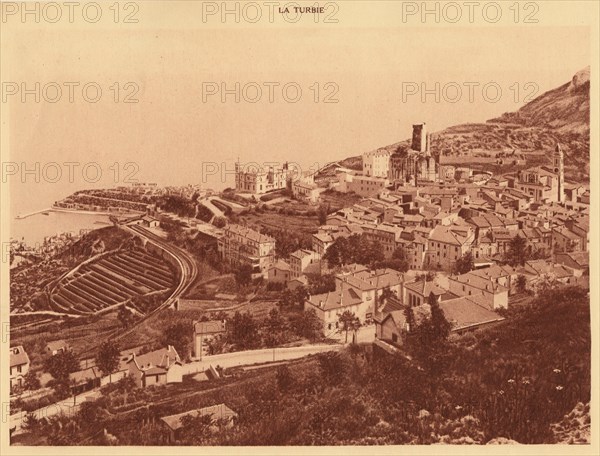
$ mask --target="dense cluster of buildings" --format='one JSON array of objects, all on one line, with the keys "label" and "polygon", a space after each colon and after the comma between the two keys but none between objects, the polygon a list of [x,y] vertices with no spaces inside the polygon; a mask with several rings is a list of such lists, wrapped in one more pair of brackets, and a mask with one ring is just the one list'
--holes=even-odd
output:
[{"label": "dense cluster of buildings", "polygon": [[[426,315],[430,294],[434,295],[456,332],[501,320],[496,310],[508,307],[509,297],[517,292],[517,278],[521,276],[525,287],[534,291],[550,283],[588,285],[589,263],[589,189],[583,185],[566,183],[564,177],[564,155],[559,144],[552,153],[552,166],[540,166],[503,176],[488,175],[481,180],[467,174],[459,179],[440,179],[438,162],[431,152],[431,136],[427,134],[425,124],[414,125],[410,149],[391,153],[383,148],[363,155],[363,173],[341,170],[338,190],[354,192],[364,197],[358,203],[329,214],[326,221],[312,237],[312,249],[295,251],[288,260],[277,260],[269,264],[265,277],[272,282],[286,283],[289,288],[309,284],[306,275],[328,270],[323,256],[338,238],[361,234],[381,247],[386,259],[391,259],[395,252],[401,251],[411,270],[405,278],[400,273],[395,282],[389,280],[384,287],[395,290],[397,309],[378,302],[376,295],[383,290],[371,284],[383,272],[367,270],[354,265],[352,272],[338,273],[335,291],[320,295],[313,295],[306,301],[305,308],[314,309],[323,323],[324,332],[335,330],[340,314],[348,309],[364,322],[386,323],[386,328],[403,320],[396,312],[407,306],[419,308],[419,315]],[[522,239],[524,263],[513,268],[506,264],[515,237]],[[469,255],[473,258],[474,270],[457,276],[452,273],[458,261]],[[435,271],[435,282],[417,279],[415,273],[420,270]]]},{"label": "dense cluster of buildings", "polygon": [[457,166],[441,162],[443,157],[439,152],[431,150],[432,135],[427,133],[426,123],[413,125],[413,134],[410,146],[400,145],[394,149],[382,148],[362,154],[362,171],[340,168],[337,174],[339,179],[335,189],[346,194],[351,192],[363,197],[373,197],[383,190],[407,187],[412,188],[451,185],[468,185],[505,187],[514,191],[513,196],[518,199],[522,193],[537,202],[549,202],[566,203],[589,199],[589,191],[585,197],[586,189],[582,186],[566,183],[564,177],[564,158],[562,148],[557,144],[552,160],[552,166],[542,166],[532,167],[502,176],[493,176],[491,172],[473,170],[470,166]]}]

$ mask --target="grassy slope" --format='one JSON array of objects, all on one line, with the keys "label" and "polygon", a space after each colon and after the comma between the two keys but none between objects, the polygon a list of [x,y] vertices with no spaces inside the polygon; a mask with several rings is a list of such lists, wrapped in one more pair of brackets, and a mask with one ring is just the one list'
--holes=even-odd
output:
[{"label": "grassy slope", "polygon": [[495,438],[511,439],[521,443],[554,443],[556,438],[551,424],[558,422],[580,402],[587,403],[590,397],[590,327],[589,300],[584,292],[572,288],[552,292],[538,299],[530,306],[515,310],[503,324],[462,337],[413,363],[401,357],[370,356],[368,352],[348,352],[338,357],[330,355],[299,361],[290,367],[290,381],[281,383],[274,370],[269,369],[262,374],[211,384],[207,392],[195,394],[186,383],[156,390],[157,403],[149,408],[154,420],[142,420],[139,414],[106,415],[101,409],[108,405],[100,403],[99,421],[92,423],[79,419],[80,430],[74,435],[77,443],[105,426],[122,444],[143,444],[160,443],[165,434],[156,424],[159,417],[200,407],[224,402],[239,413],[238,427],[204,437],[202,444],[225,445],[288,445],[483,443]]}]

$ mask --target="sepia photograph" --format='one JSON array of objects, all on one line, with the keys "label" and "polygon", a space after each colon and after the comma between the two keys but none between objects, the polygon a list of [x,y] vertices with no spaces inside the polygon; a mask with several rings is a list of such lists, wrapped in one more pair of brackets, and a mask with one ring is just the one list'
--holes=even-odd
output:
[{"label": "sepia photograph", "polygon": [[598,168],[600,3],[593,1],[217,1],[185,0],[82,2],[0,2],[0,115],[1,191],[0,244],[1,402],[0,447],[3,455],[133,454],[478,454],[600,454],[598,435],[598,288],[599,246]]}]

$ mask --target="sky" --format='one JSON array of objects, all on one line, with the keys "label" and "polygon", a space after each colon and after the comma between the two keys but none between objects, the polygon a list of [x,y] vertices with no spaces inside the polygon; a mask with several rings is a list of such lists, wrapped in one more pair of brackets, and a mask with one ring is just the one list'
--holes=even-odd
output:
[{"label": "sky", "polygon": [[[557,17],[540,8],[538,24],[513,24],[506,4],[499,24],[461,22],[456,24],[403,20],[398,4],[378,2],[339,3],[336,24],[315,23],[309,15],[293,24],[278,19],[270,24],[263,6],[263,19],[256,23],[221,21],[218,15],[202,18],[202,2],[138,3],[135,24],[123,23],[123,10],[116,25],[105,3],[101,22],[92,24],[75,15],[73,24],[63,19],[57,23],[22,21],[10,16],[2,26],[2,74],[4,103],[2,125],[8,137],[3,144],[3,162],[14,162],[9,180],[11,214],[44,208],[77,189],[122,184],[127,178],[163,184],[199,184],[216,189],[231,185],[234,162],[295,162],[304,170],[409,138],[413,123],[427,122],[430,132],[465,122],[480,122],[520,108],[528,95],[535,96],[568,82],[576,72],[590,65],[590,32],[583,13],[563,18],[567,26],[556,26]],[[40,102],[30,95],[21,101],[22,84],[31,89],[40,83]],[[87,93],[90,99],[96,95],[94,86],[103,89],[98,102],[85,101],[81,86],[92,83]],[[220,92],[223,86],[233,91],[239,82],[239,103],[231,93],[222,103]],[[15,83],[19,92],[8,96],[6,82]],[[51,84],[44,93],[41,87],[51,83],[63,87],[60,98]],[[66,83],[77,83],[70,103]],[[65,162],[76,162],[71,180]],[[273,87],[273,102],[269,102],[267,83]],[[256,85],[263,91],[256,103],[249,102],[257,96]],[[34,182],[36,161],[39,167],[39,183]],[[124,103],[127,94],[138,103]],[[298,86],[303,92],[292,102]],[[423,87],[431,92],[422,100]],[[93,182],[99,168],[102,178]],[[287,100],[281,88],[287,84]],[[220,90],[208,96],[208,88]],[[25,166],[35,171],[24,175]],[[63,174],[56,178],[57,165]],[[472,100],[467,88],[473,86]]]}]

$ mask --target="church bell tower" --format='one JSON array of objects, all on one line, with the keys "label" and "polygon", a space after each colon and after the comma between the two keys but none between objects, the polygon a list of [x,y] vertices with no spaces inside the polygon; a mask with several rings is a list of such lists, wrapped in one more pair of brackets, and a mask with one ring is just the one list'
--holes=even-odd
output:
[{"label": "church bell tower", "polygon": [[554,154],[553,159],[553,172],[556,174],[558,183],[557,188],[558,193],[557,196],[557,201],[561,203],[565,201],[564,190],[564,155],[561,147],[559,143],[557,143]]}]

